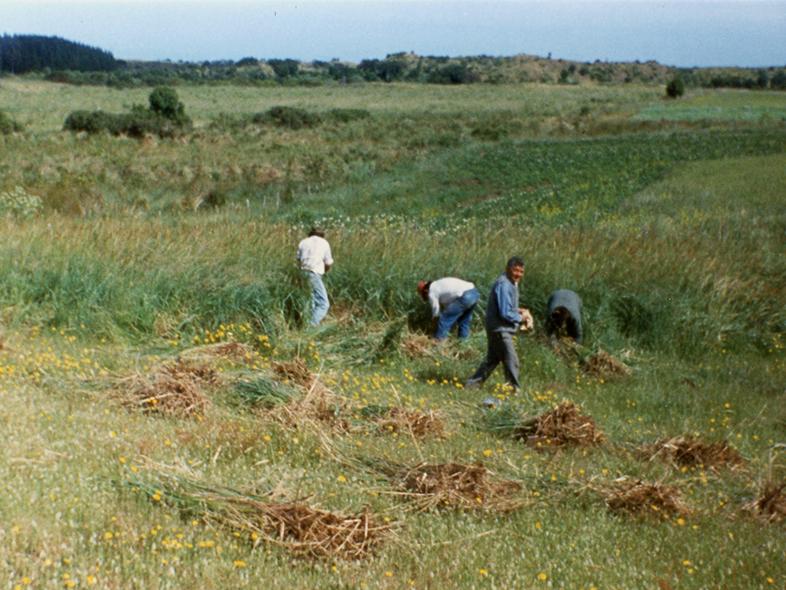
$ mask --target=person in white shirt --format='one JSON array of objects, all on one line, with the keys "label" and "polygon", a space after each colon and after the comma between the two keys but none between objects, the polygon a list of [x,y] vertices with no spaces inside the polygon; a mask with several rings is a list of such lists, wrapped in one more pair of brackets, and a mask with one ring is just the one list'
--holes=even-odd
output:
[{"label": "person in white shirt", "polygon": [[452,277],[446,277],[435,281],[418,281],[418,292],[424,301],[428,301],[431,307],[432,315],[437,321],[436,331],[433,337],[437,340],[445,340],[454,325],[458,325],[458,339],[468,339],[473,311],[479,299],[479,293],[473,283]]},{"label": "person in white shirt", "polygon": [[311,309],[312,315],[310,321],[310,326],[317,326],[327,314],[329,307],[328,295],[323,282],[323,275],[330,269],[334,262],[332,256],[330,245],[324,237],[324,229],[314,226],[309,232],[309,236],[301,241],[298,246],[297,259],[303,272],[311,287]]}]

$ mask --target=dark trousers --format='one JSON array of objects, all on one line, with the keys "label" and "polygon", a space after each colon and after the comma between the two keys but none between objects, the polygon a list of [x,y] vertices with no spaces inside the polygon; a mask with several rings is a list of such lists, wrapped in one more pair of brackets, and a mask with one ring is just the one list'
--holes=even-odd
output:
[{"label": "dark trousers", "polygon": [[488,344],[486,357],[473,375],[467,382],[469,386],[481,384],[487,379],[499,363],[503,363],[507,383],[516,389],[520,389],[519,374],[519,362],[513,340],[514,334],[510,332],[487,332]]}]

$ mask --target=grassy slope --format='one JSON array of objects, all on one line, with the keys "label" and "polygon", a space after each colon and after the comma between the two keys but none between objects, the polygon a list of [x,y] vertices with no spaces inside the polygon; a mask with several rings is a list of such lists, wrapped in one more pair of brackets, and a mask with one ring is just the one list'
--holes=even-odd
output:
[{"label": "grassy slope", "polygon": [[[331,227],[338,264],[329,284],[339,321],[310,336],[288,327],[280,301],[292,288],[286,268],[300,231],[232,212],[201,216],[77,220],[56,215],[22,224],[4,221],[2,299],[5,330],[0,358],[3,448],[0,466],[2,528],[2,583],[49,588],[90,585],[103,588],[350,587],[645,588],[664,582],[672,588],[770,588],[786,584],[782,529],[742,517],[739,508],[767,473],[784,478],[783,454],[772,446],[783,437],[784,345],[782,335],[785,270],[782,258],[784,150],[755,132],[754,150],[746,149],[746,134],[710,143],[723,160],[695,160],[694,152],[679,152],[661,163],[665,136],[456,148],[415,167],[361,182],[367,192],[390,196],[390,206],[412,194],[434,194],[419,210],[422,228],[385,216],[368,224],[340,222]],[[476,398],[454,385],[472,371],[483,352],[485,338],[477,330],[470,343],[471,358],[410,359],[388,351],[378,365],[370,361],[392,319],[416,307],[410,284],[421,274],[470,273],[485,288],[508,252],[522,251],[530,262],[522,298],[537,311],[553,285],[577,285],[587,304],[591,342],[628,356],[636,371],[631,379],[606,383],[590,380],[531,338],[519,343],[526,391],[514,406],[534,414],[565,398],[581,404],[618,446],[689,432],[729,440],[752,462],[745,472],[674,471],[658,463],[641,463],[618,448],[541,453],[483,431]],[[313,433],[283,429],[242,410],[224,390],[202,421],[163,419],[126,412],[107,396],[108,373],[124,375],[189,346],[193,336],[240,317],[258,321],[250,329],[270,333],[280,359],[299,351],[337,383],[332,386],[355,404],[388,403],[439,409],[446,414],[450,435],[445,441],[358,434],[332,437],[331,456]],[[180,466],[201,479],[242,488],[280,486],[331,509],[370,507],[402,522],[398,540],[364,563],[293,561],[286,552],[272,547],[249,551],[249,543],[131,492],[123,481],[145,476],[144,458]],[[388,493],[384,480],[333,460],[339,456],[402,461],[482,461],[501,475],[521,479],[529,506],[511,515],[412,512]],[[683,521],[639,522],[610,515],[585,486],[622,475],[661,479],[681,485],[696,513]],[[517,198],[520,184],[536,182],[541,166],[516,168],[520,157],[501,158],[508,150],[543,151],[546,164],[561,153],[590,163],[576,172],[557,166],[545,176],[562,182],[561,201],[532,204]],[[438,190],[448,185],[473,215],[486,216],[477,197],[493,191],[527,216],[527,224],[441,219]],[[678,348],[653,336],[678,333],[679,321],[687,321],[697,336],[680,337]],[[358,213],[351,197],[355,188],[330,195],[346,199],[339,212]],[[605,203],[606,215],[574,206],[583,199]],[[608,190],[581,188],[583,173],[590,184],[602,177]],[[585,144],[607,156],[582,158]],[[306,208],[325,211],[318,198]]]}]

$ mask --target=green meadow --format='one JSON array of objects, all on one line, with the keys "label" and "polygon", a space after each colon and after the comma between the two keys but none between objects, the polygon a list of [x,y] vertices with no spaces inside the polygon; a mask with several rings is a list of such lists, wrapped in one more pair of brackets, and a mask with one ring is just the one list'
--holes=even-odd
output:
[{"label": "green meadow", "polygon": [[[670,102],[656,86],[463,85],[458,87],[398,84],[307,87],[177,87],[194,130],[171,139],[74,134],[61,128],[72,110],[123,112],[146,102],[150,89],[117,90],[1,78],[0,105],[24,130],[0,137],[0,454],[0,588],[483,588],[678,589],[786,587],[783,489],[765,508],[756,502],[786,479],[786,110],[782,92],[697,90]],[[428,344],[428,312],[414,290],[418,280],[458,275],[479,285],[482,309],[489,287],[514,253],[527,261],[520,297],[536,318],[535,330],[517,339],[524,391],[510,398],[499,369],[480,392],[462,386],[486,354],[481,311],[468,343]],[[259,509],[294,502],[335,515],[366,515],[354,536],[372,521],[381,531],[367,550],[348,555],[349,541],[322,552],[296,542],[297,534]],[[394,474],[426,465],[482,466],[488,478],[513,482],[506,506],[481,493],[455,506],[406,489]],[[319,329],[304,328],[305,292],[293,260],[297,244],[314,222],[325,226],[336,263],[326,279],[332,310]],[[603,435],[595,445],[580,445],[516,436],[515,425],[572,401]],[[586,342],[579,350],[553,351],[542,329],[546,298],[559,287],[577,290],[584,302]],[[657,442],[680,437],[725,446],[739,459],[730,464],[679,461],[642,452]],[[650,499],[621,511],[610,492],[640,481],[678,497],[677,511]],[[320,116],[319,122],[294,129],[253,116],[277,106],[293,107]],[[625,372],[591,372],[588,361],[604,351],[626,367]],[[392,407],[424,420],[402,426],[376,419]],[[181,366],[167,395],[157,398],[162,366]],[[280,371],[294,362],[310,376],[305,385]],[[498,410],[479,406],[488,394],[504,401]],[[309,404],[322,393],[318,416]],[[203,375],[189,378],[182,362]]]}]

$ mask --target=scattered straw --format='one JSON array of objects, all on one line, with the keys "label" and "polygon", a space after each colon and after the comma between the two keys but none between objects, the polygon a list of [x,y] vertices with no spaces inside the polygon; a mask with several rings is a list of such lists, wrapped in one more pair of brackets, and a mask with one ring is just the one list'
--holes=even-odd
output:
[{"label": "scattered straw", "polygon": [[445,464],[420,464],[410,468],[402,469],[394,475],[398,488],[413,500],[421,511],[444,507],[460,509],[481,509],[501,511],[510,511],[520,507],[523,501],[512,497],[521,490],[521,485],[514,481],[495,478],[481,463],[467,465],[455,463]]},{"label": "scattered straw", "polygon": [[599,430],[591,417],[582,414],[579,408],[571,402],[566,401],[549,411],[533,419],[526,420],[515,429],[514,436],[535,443],[543,442],[548,445],[559,446],[565,445],[592,446],[602,443],[605,439],[604,434]]},{"label": "scattered straw", "polygon": [[310,425],[320,427],[326,427],[339,432],[345,432],[349,430],[349,422],[344,416],[346,408],[345,400],[331,391],[318,378],[314,377],[313,381],[302,397],[276,407],[269,411],[266,415],[288,427],[297,428]]},{"label": "scattered straw", "polygon": [[301,556],[330,559],[358,559],[366,557],[374,551],[392,531],[396,523],[382,522],[367,509],[355,514],[336,513],[314,508],[301,500],[287,502],[269,501],[264,497],[249,495],[225,487],[211,487],[179,477],[159,473],[159,481],[155,484],[130,480],[131,485],[146,492],[155,501],[169,501],[192,514],[197,513],[206,521],[233,531],[257,544],[265,542],[281,546]]},{"label": "scattered straw", "polygon": [[681,499],[681,493],[677,487],[662,484],[658,482],[652,483],[622,478],[605,487],[592,488],[602,496],[611,511],[640,516],[654,516],[665,519],[675,515],[687,515],[690,511]]},{"label": "scattered straw", "polygon": [[197,361],[207,361],[218,358],[226,359],[238,363],[248,364],[252,362],[256,353],[249,345],[234,341],[222,342],[196,347],[182,351],[179,356],[183,359]]},{"label": "scattered straw", "polygon": [[418,438],[422,438],[428,436],[443,437],[445,433],[444,423],[441,417],[434,411],[423,412],[399,407],[392,407],[373,415],[372,419],[377,425],[381,433],[406,433]]},{"label": "scattered straw", "polygon": [[434,340],[430,337],[424,334],[410,333],[401,341],[401,347],[406,356],[412,359],[426,357],[434,356]]},{"label": "scattered straw", "polygon": [[756,499],[744,506],[744,509],[749,512],[762,521],[769,523],[781,523],[786,522],[786,495],[784,491],[786,488],[786,481],[779,484],[770,480],[763,484]]},{"label": "scattered straw", "polygon": [[162,364],[149,375],[135,374],[119,381],[115,388],[116,393],[125,405],[148,412],[179,416],[202,415],[211,403],[205,392],[206,388],[214,386],[218,383],[218,375],[215,370],[205,365],[188,363],[180,359],[174,362]]},{"label": "scattered straw", "polygon": [[745,461],[738,451],[731,447],[727,441],[720,441],[708,443],[700,440],[690,435],[686,435],[660,440],[650,445],[643,445],[639,450],[639,455],[648,460],[661,459],[679,466],[713,468],[727,467],[734,468],[743,465]]},{"label": "scattered straw", "polygon": [[608,379],[609,378],[626,376],[630,375],[631,371],[629,367],[610,354],[603,350],[599,350],[584,360],[583,365],[584,371],[590,375],[600,378]]}]

